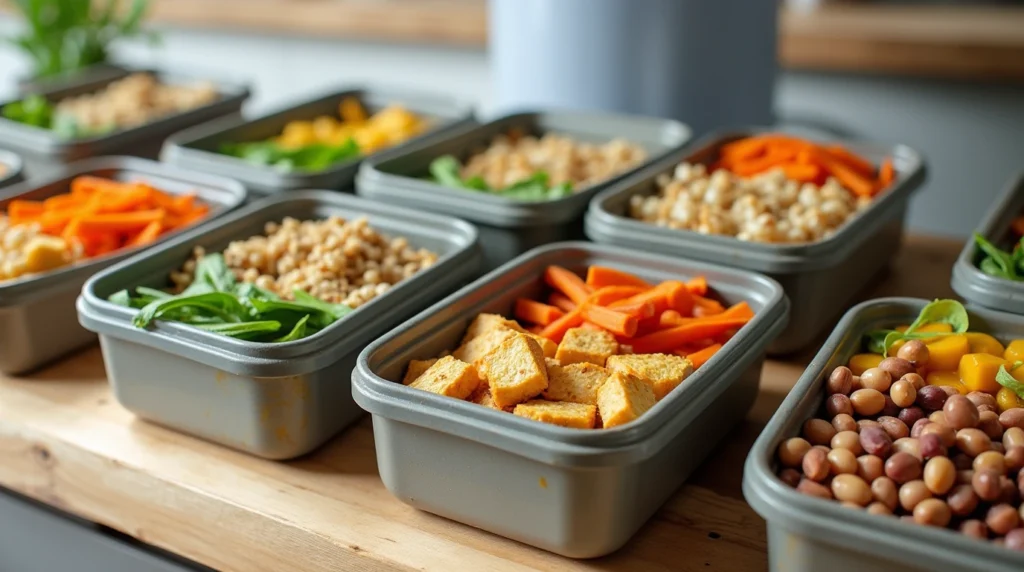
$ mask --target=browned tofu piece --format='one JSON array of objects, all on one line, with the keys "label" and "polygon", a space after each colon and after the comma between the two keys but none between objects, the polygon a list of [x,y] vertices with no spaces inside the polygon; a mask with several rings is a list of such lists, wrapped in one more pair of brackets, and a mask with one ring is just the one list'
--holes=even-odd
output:
[{"label": "browned tofu piece", "polygon": [[438,361],[438,357],[425,360],[411,360],[408,365],[406,373],[403,379],[403,384],[408,385],[410,384],[423,374],[431,366]]},{"label": "browned tofu piece", "polygon": [[463,345],[470,340],[490,331],[504,329],[520,332],[526,332],[516,321],[508,319],[498,314],[491,314],[483,313],[476,316],[468,328],[462,340]]},{"label": "browned tofu piece", "polygon": [[587,362],[603,367],[608,357],[616,354],[618,350],[618,344],[614,336],[607,331],[584,328],[572,328],[567,331],[557,350],[555,357],[564,365],[575,363]]},{"label": "browned tofu piece", "polygon": [[478,369],[483,380],[488,384],[492,398],[499,407],[507,407],[523,402],[540,394],[548,386],[547,373],[543,353],[536,341],[526,335],[516,334],[504,341],[479,361]]},{"label": "browned tofu piece", "polygon": [[440,359],[428,368],[425,372],[409,385],[410,387],[460,399],[466,399],[478,388],[481,382],[478,372],[474,367],[451,356],[447,356]]},{"label": "browned tofu piece", "polygon": [[610,375],[607,369],[587,362],[571,364],[563,366],[553,359],[547,364],[548,382],[548,387],[542,394],[545,399],[552,401],[558,401],[596,405],[598,391]]},{"label": "browned tofu piece", "polygon": [[618,355],[610,357],[606,363],[607,369],[613,372],[618,371],[630,374],[649,383],[654,391],[657,400],[661,400],[691,374],[694,369],[692,363],[685,358],[676,355],[658,354],[636,354],[632,355]]},{"label": "browned tofu piece", "polygon": [[501,408],[494,402],[491,396],[489,386],[485,383],[481,383],[475,392],[469,398],[470,401],[479,405],[502,411],[511,412],[511,408]]},{"label": "browned tofu piece", "polygon": [[532,400],[525,403],[516,405],[513,414],[539,421],[570,428],[593,429],[595,424],[597,409],[594,405],[586,404],[547,401],[541,400]]},{"label": "browned tofu piece", "polygon": [[598,391],[598,407],[604,428],[610,428],[628,423],[638,418],[655,405],[656,401],[655,395],[651,385],[629,374],[617,371],[612,373]]},{"label": "browned tofu piece", "polygon": [[535,340],[541,348],[545,358],[555,358],[557,351],[559,345],[549,339],[542,336],[526,332],[525,334]]},{"label": "browned tofu piece", "polygon": [[475,364],[492,350],[500,345],[502,342],[516,334],[513,330],[502,328],[500,329],[493,329],[471,339],[455,350],[452,354],[455,358],[470,364]]}]

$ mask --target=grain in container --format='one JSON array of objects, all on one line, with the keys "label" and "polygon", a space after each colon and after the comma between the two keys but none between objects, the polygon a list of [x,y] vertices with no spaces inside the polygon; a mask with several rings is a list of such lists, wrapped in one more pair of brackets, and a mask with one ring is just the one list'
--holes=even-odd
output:
[{"label": "grain in container", "polygon": [[[1024,314],[1024,281],[1019,282],[986,274],[980,270],[978,265],[983,255],[972,237],[967,242],[953,268],[951,284],[954,291],[969,303],[989,308],[1017,314]],[[1024,213],[1024,173],[1020,173],[1008,183],[1004,192],[996,201],[979,225],[976,232],[1000,249],[1005,245],[1009,248],[1019,237],[1011,236],[1011,223]]]},{"label": "grain in container", "polygon": [[[0,283],[0,360],[0,371],[10,374],[27,372],[92,342],[96,336],[80,326],[74,308],[76,298],[86,280],[97,272],[129,257],[135,249],[123,249],[113,253],[47,272]],[[187,172],[161,163],[133,157],[101,157],[78,162],[45,179],[32,179],[0,191],[0,211],[4,211],[14,199],[41,200],[68,192],[72,180],[80,176],[95,176],[124,181],[141,181],[167,192],[178,194],[195,193],[198,199],[212,206],[208,216],[200,225],[233,209],[244,202],[246,193],[239,183],[225,178]]]},{"label": "grain in container", "polygon": [[[890,516],[879,516],[845,507],[835,501],[812,498],[795,490],[776,476],[776,452],[782,440],[800,433],[805,420],[817,415],[826,397],[826,377],[835,367],[846,364],[853,354],[861,353],[863,337],[869,331],[911,323],[929,301],[909,298],[883,298],[863,302],[847,312],[756,441],[746,460],[743,478],[743,490],[746,500],[767,521],[769,570],[793,572],[828,570],[836,572],[858,572],[864,570],[895,572],[946,570],[993,572],[1020,570],[1024,565],[1024,555],[945,529],[905,522]],[[1024,318],[983,308],[968,312],[972,331],[985,332],[1002,339],[1024,337]]]},{"label": "grain in container", "polygon": [[378,153],[390,154],[402,148],[433,140],[448,132],[474,123],[472,106],[449,97],[381,87],[377,88],[346,88],[289,106],[255,119],[230,118],[189,129],[175,135],[168,140],[162,153],[163,160],[183,167],[232,177],[242,182],[253,194],[264,195],[277,192],[311,188],[343,190],[351,186],[363,156],[339,162],[319,171],[292,170],[287,172],[270,166],[259,165],[219,152],[224,144],[265,140],[280,135],[286,125],[294,121],[311,121],[320,116],[336,116],[342,102],[349,98],[356,98],[369,113],[375,113],[389,106],[397,105],[430,122],[427,132]]},{"label": "grain in container", "polygon": [[727,143],[770,130],[759,128],[711,135],[689,148],[682,150],[595,197],[586,215],[586,234],[592,241],[715,263],[766,274],[780,283],[793,303],[788,329],[768,348],[770,354],[788,354],[807,347],[835,321],[857,294],[884,269],[900,247],[905,215],[910,197],[925,179],[925,165],[919,154],[904,145],[888,146],[842,142],[844,147],[877,164],[885,157],[891,157],[895,171],[894,185],[875,198],[869,207],[848,221],[830,237],[816,242],[795,244],[774,244],[740,240],[730,236],[710,235],[658,226],[629,217],[630,200],[634,195],[647,196],[656,192],[658,176],[672,172],[680,162],[711,164],[716,160],[720,148]]},{"label": "grain in container", "polygon": [[22,180],[22,160],[18,155],[12,152],[0,149],[0,188],[12,185]]},{"label": "grain in container", "polygon": [[582,238],[582,217],[590,200],[595,194],[635,171],[636,167],[563,198],[543,201],[525,201],[479,192],[447,187],[428,179],[431,163],[440,156],[451,155],[463,160],[474,150],[485,147],[498,136],[513,130],[529,135],[560,134],[581,142],[601,144],[619,138],[641,146],[647,153],[646,165],[679,148],[689,140],[691,132],[687,126],[672,120],[594,112],[552,111],[536,111],[510,115],[479,126],[468,128],[434,143],[368,161],[361,168],[355,185],[358,195],[382,202],[415,206],[423,210],[461,217],[476,224],[480,231],[487,269],[495,268],[533,247],[557,241]]},{"label": "grain in container", "polygon": [[[757,394],[766,346],[785,326],[789,304],[778,283],[758,274],[587,243],[570,241],[537,248],[513,260],[452,295],[371,344],[361,354],[352,380],[356,402],[372,414],[379,472],[386,487],[400,500],[420,509],[556,553],[575,558],[590,558],[610,553],[623,545],[686,479],[734,425],[744,418]],[[401,382],[407,363],[414,359],[426,359],[456,346],[471,320],[482,311],[510,316],[517,297],[534,297],[544,290],[543,275],[548,265],[559,265],[578,273],[593,264],[611,266],[650,281],[705,275],[713,290],[730,304],[746,300],[757,314],[720,351],[639,419],[623,426],[599,430],[578,430],[540,423],[500,411],[405,386]]]},{"label": "grain in container", "polygon": [[[156,159],[165,139],[172,134],[185,128],[224,116],[237,115],[249,94],[245,86],[216,83],[217,98],[211,102],[182,112],[164,116],[129,128],[118,129],[105,133],[74,138],[63,137],[53,130],[37,127],[0,117],[0,138],[6,147],[22,155],[26,178],[45,176],[67,164],[85,158],[108,155],[128,155]],[[98,73],[81,77],[75,76],[74,81],[56,82],[39,94],[52,104],[67,98],[97,93],[114,82],[126,79],[122,74]],[[174,85],[194,84],[204,79],[176,73],[148,70],[132,70],[150,75],[160,83]],[[0,104],[0,108],[15,102],[8,101]]]},{"label": "grain in container", "polygon": [[[352,399],[349,379],[357,357],[366,344],[417,311],[475,277],[479,261],[476,230],[466,222],[377,204],[347,195],[324,191],[302,191],[264,199],[242,210],[97,275],[86,284],[78,301],[79,318],[86,328],[99,334],[107,372],[115,395],[122,405],[142,418],[271,460],[291,458],[311,451],[363,414]],[[187,260],[197,245],[209,252],[220,252],[232,241],[263,234],[265,223],[291,217],[301,220],[323,219],[333,215],[348,219],[367,216],[371,227],[392,237],[405,236],[413,247],[427,248],[439,254],[437,263],[407,279],[316,334],[286,343],[254,343],[208,332],[184,324],[157,320],[146,330],[131,325],[136,311],[106,301],[116,291],[137,286],[167,287],[169,274]]]}]

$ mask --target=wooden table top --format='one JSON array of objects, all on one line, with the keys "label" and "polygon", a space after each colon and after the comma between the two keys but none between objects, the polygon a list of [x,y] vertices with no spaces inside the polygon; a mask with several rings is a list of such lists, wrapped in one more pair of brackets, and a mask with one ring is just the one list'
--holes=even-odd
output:
[{"label": "wooden table top", "polygon": [[[586,561],[574,561],[410,508],[389,495],[377,475],[371,423],[367,417],[316,452],[297,461],[278,463],[255,458],[139,421],[116,402],[107,386],[99,348],[88,349],[28,378],[0,377],[0,485],[32,498],[208,566],[224,571],[433,570],[737,570],[750,571],[767,569],[765,522],[744,502],[741,491],[742,466],[749,447],[797,379],[813,352],[784,361],[767,362],[758,399],[746,420],[623,549],[608,557]],[[910,236],[889,270],[863,297],[902,295],[930,298],[951,296],[949,271],[963,242]]]}]

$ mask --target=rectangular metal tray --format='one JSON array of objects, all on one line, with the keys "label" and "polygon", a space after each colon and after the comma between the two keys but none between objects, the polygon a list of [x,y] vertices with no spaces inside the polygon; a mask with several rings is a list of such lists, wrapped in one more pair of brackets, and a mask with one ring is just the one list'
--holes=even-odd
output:
[{"label": "rectangular metal tray", "polygon": [[[249,93],[247,87],[217,82],[220,98],[210,104],[180,113],[163,117],[142,125],[94,137],[69,140],[60,137],[50,130],[26,125],[0,117],[0,139],[4,146],[22,155],[26,179],[46,176],[72,162],[86,158],[109,155],[126,155],[156,159],[164,140],[173,133],[216,118],[238,114]],[[38,93],[54,103],[67,97],[92,93],[125,76],[115,73],[97,73],[78,76],[46,85],[47,89]],[[135,71],[152,73],[159,81],[178,84],[192,82],[198,79],[189,75],[154,70],[140,69]],[[0,102],[0,107],[12,102]]]},{"label": "rectangular metal tray", "polygon": [[[967,241],[953,268],[951,284],[954,291],[968,302],[985,307],[1017,314],[1024,314],[1024,282],[1016,282],[991,276],[980,271],[978,264],[982,258],[972,236]],[[1001,247],[1006,240],[1011,239],[1010,228],[1012,221],[1024,213],[1024,171],[1008,182],[1004,192],[994,203],[991,209],[980,223],[976,231],[997,246]]]},{"label": "rectangular metal tray", "polygon": [[[803,495],[779,480],[774,471],[775,451],[782,440],[799,433],[803,422],[816,414],[823,402],[826,372],[847,363],[850,356],[861,351],[863,334],[874,329],[912,322],[928,301],[908,298],[883,298],[862,303],[847,312],[758,438],[746,459],[743,478],[743,489],[746,500],[767,522],[770,570],[774,572],[862,572],[925,572],[937,570],[987,572],[1007,572],[1024,570],[1024,558],[1018,553],[969,538],[954,531],[902,522],[898,519],[853,511],[837,503]],[[970,315],[971,330],[986,332],[1003,339],[1024,337],[1024,318],[984,309],[971,309]]]},{"label": "rectangular metal tray", "polygon": [[22,181],[22,160],[18,155],[12,152],[0,149],[0,167],[5,168],[0,174],[0,189]]},{"label": "rectangular metal tray", "polygon": [[[684,145],[690,139],[691,131],[687,126],[673,120],[595,112],[553,111],[535,111],[509,115],[482,125],[467,128],[430,144],[372,159],[363,164],[356,181],[356,194],[381,202],[409,205],[426,211],[458,216],[478,225],[488,269],[494,268],[534,247],[558,241],[583,238],[582,218],[588,203],[595,194]],[[430,162],[440,156],[450,154],[464,159],[473,150],[486,147],[493,138],[514,128],[533,134],[553,132],[567,135],[579,141],[601,143],[617,138],[623,138],[643,146],[650,157],[643,165],[563,199],[537,202],[527,202],[451,188],[427,180]]]},{"label": "rectangular metal tray", "polygon": [[830,238],[810,244],[782,245],[740,241],[734,237],[711,235],[656,226],[628,217],[629,200],[633,195],[648,195],[656,192],[656,180],[659,175],[670,172],[681,162],[708,163],[714,160],[721,146],[737,139],[770,130],[765,128],[749,128],[711,135],[597,196],[591,203],[585,222],[586,235],[593,241],[721,264],[763,273],[778,281],[794,303],[788,328],[769,349],[769,354],[788,354],[807,347],[831,326],[861,290],[883,271],[898,250],[901,242],[905,215],[910,197],[925,179],[925,165],[918,153],[903,145],[888,147],[872,144],[841,141],[842,145],[878,164],[886,156],[892,157],[897,174],[895,185],[877,198],[872,206],[850,221]]},{"label": "rectangular metal tray", "polygon": [[[766,346],[785,326],[789,304],[777,282],[753,273],[580,242],[568,242],[541,247],[519,257],[440,302],[368,346],[359,357],[352,381],[356,402],[372,414],[379,472],[386,487],[399,499],[415,507],[531,545],[574,558],[598,557],[618,549],[642,526],[751,407],[756,396]],[[637,422],[607,430],[581,431],[546,424],[404,386],[400,382],[409,360],[430,358],[455,347],[472,319],[481,311],[510,315],[516,297],[536,296],[543,290],[543,270],[553,263],[581,273],[590,264],[610,265],[654,281],[703,275],[728,304],[746,299],[758,314],[722,350]]]},{"label": "rectangular metal tray", "polygon": [[[470,224],[457,220],[369,202],[352,196],[326,191],[302,191],[263,199],[231,215],[100,273],[86,284],[78,301],[79,319],[86,328],[99,334],[107,372],[116,397],[125,408],[148,420],[265,458],[284,459],[308,453],[363,414],[353,401],[349,381],[356,358],[366,344],[417,311],[473,278],[479,263],[477,234]],[[109,303],[105,299],[118,290],[137,286],[166,287],[168,274],[188,259],[195,245],[204,247],[207,252],[221,252],[230,242],[263,234],[265,224],[289,216],[303,220],[325,218],[333,214],[348,218],[366,215],[374,229],[392,236],[406,236],[412,245],[429,248],[442,256],[434,266],[401,283],[323,331],[302,340],[277,344],[248,342],[208,332],[183,324],[159,321],[147,329],[136,328],[130,322],[136,311]]]},{"label": "rectangular metal tray", "polygon": [[448,132],[474,123],[472,106],[451,98],[388,88],[345,88],[308,100],[287,106],[275,112],[255,119],[231,118],[190,129],[171,137],[166,143],[162,153],[163,160],[184,167],[229,176],[243,182],[251,192],[263,195],[276,192],[309,188],[342,190],[350,186],[355,178],[358,167],[365,157],[359,157],[321,171],[284,173],[271,167],[251,164],[241,159],[219,153],[218,148],[222,143],[264,140],[279,135],[287,123],[298,120],[310,120],[322,115],[337,116],[339,102],[348,97],[357,97],[371,113],[396,104],[435,123],[427,132],[394,147],[378,152],[372,156],[389,155],[405,148],[433,140]]},{"label": "rectangular metal tray", "polygon": [[[46,273],[0,283],[0,371],[10,374],[25,373],[92,342],[96,337],[78,324],[74,306],[77,295],[88,278],[97,272],[134,254],[139,249],[128,249]],[[198,224],[201,226],[243,203],[246,195],[244,188],[237,182],[215,176],[189,173],[173,167],[148,160],[131,157],[103,157],[76,162],[46,179],[37,178],[0,190],[0,211],[4,211],[12,199],[42,200],[52,196],[68,192],[71,180],[80,175],[90,175],[122,180],[142,180],[167,192],[176,193],[196,192],[199,198],[213,207],[207,219]]]}]

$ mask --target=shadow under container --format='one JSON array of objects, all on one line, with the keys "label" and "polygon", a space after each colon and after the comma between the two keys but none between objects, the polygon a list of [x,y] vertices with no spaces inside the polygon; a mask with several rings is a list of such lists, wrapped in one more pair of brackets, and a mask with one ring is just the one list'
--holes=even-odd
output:
[{"label": "shadow under container", "polygon": [[[83,159],[101,156],[122,155],[156,159],[166,138],[183,129],[221,117],[239,114],[242,106],[249,95],[248,89],[242,86],[217,83],[216,88],[219,97],[211,103],[189,110],[161,117],[140,125],[99,135],[71,139],[63,138],[52,130],[26,125],[0,116],[0,139],[6,147],[22,155],[25,178],[48,176],[70,163]],[[57,84],[39,94],[52,103],[71,97],[95,93],[123,77],[116,74],[96,73],[95,78],[77,77],[75,81]],[[158,82],[176,85],[195,83],[200,79],[173,73],[147,70],[136,70],[142,73],[150,73]],[[15,101],[7,101],[0,104],[1,108]]]},{"label": "shadow under container", "polygon": [[319,171],[282,171],[270,166],[258,165],[218,152],[223,144],[266,140],[280,135],[287,124],[294,121],[311,121],[320,116],[337,117],[340,103],[347,98],[357,98],[371,115],[390,105],[398,105],[432,123],[427,132],[369,156],[385,155],[434,140],[452,131],[475,123],[471,106],[450,97],[386,88],[348,88],[295,104],[256,119],[230,118],[186,130],[169,138],[162,153],[162,160],[183,167],[231,177],[242,182],[250,192],[258,195],[312,188],[321,189],[344,190],[352,185],[359,166],[367,157],[361,156],[338,163]]},{"label": "shadow under container", "polygon": [[[971,236],[965,245],[953,268],[951,284],[954,291],[965,300],[971,304],[1016,314],[1024,314],[1024,281],[1015,281],[990,275],[981,271],[978,265],[984,257]],[[1013,221],[1024,214],[1024,171],[1008,183],[1004,192],[993,205],[975,231],[998,247],[1003,244],[1014,244],[1019,238],[1013,233],[1011,226]]]},{"label": "shadow under container", "polygon": [[18,155],[12,152],[0,149],[0,189],[17,183],[22,180],[22,160]]},{"label": "shadow under container", "polygon": [[769,348],[770,355],[791,354],[807,347],[831,327],[861,291],[873,282],[895,256],[901,244],[905,217],[911,195],[925,180],[925,165],[917,152],[903,145],[888,147],[873,144],[839,141],[844,147],[878,165],[886,157],[892,158],[896,173],[894,184],[875,198],[871,206],[851,219],[829,238],[806,244],[774,244],[745,241],[729,236],[702,234],[692,231],[657,226],[629,217],[631,197],[656,195],[658,191],[656,180],[661,174],[670,174],[682,162],[709,164],[715,160],[722,145],[771,130],[756,128],[710,136],[601,194],[593,200],[586,216],[586,234],[593,241],[690,259],[706,261],[765,274],[781,284],[793,305],[788,328]]},{"label": "shadow under container", "polygon": [[[690,128],[674,120],[593,112],[547,111],[521,113],[507,116],[486,124],[465,129],[433,144],[367,161],[360,170],[356,183],[356,193],[377,201],[460,217],[476,224],[480,232],[487,269],[493,269],[532,248],[549,243],[583,238],[582,219],[590,200],[599,192],[687,143],[691,135]],[[649,156],[644,164],[584,189],[566,198],[547,201],[520,201],[486,193],[448,187],[429,180],[429,165],[435,158],[450,154],[464,161],[475,151],[486,148],[494,138],[513,129],[535,136],[553,133],[569,136],[576,141],[599,144],[620,138],[642,146]]]},{"label": "shadow under container", "polygon": [[[1024,557],[1020,553],[967,537],[955,531],[905,522],[898,518],[874,515],[844,507],[839,502],[809,497],[784,484],[776,475],[775,452],[784,439],[799,435],[804,422],[818,414],[826,397],[826,378],[835,367],[846,364],[852,355],[862,352],[863,336],[870,331],[912,322],[929,301],[909,298],[881,298],[862,303],[848,311],[764,429],[746,459],[743,477],[743,492],[747,501],[767,522],[769,569],[773,572],[863,572],[927,572],[941,570],[972,572],[1007,572],[1024,570]],[[985,332],[1004,340],[1024,337],[1024,321],[1021,317],[989,310],[969,310],[971,330]]]},{"label": "shadow under container", "polygon": [[[354,197],[326,191],[303,191],[266,199],[219,221],[99,274],[86,284],[78,301],[79,318],[85,327],[99,334],[107,374],[119,403],[143,419],[268,459],[289,459],[313,450],[363,414],[353,401],[349,380],[358,355],[366,344],[429,304],[472,279],[479,264],[476,231],[467,222],[379,205]],[[333,214],[347,219],[366,216],[374,229],[391,237],[406,236],[413,247],[425,247],[439,254],[437,264],[403,281],[320,332],[303,339],[285,343],[254,343],[216,334],[183,324],[158,320],[145,330],[131,325],[135,310],[114,305],[106,299],[116,291],[141,286],[166,288],[169,274],[182,266],[197,245],[209,252],[222,252],[230,242],[264,234],[265,223],[291,217],[301,220],[325,219]]]},{"label": "shadow under container", "polygon": [[[87,279],[98,272],[140,251],[136,248],[125,249],[48,272],[0,283],[0,372],[11,374],[26,373],[93,342],[96,336],[78,323],[75,301]],[[11,201],[17,199],[41,201],[53,196],[70,192],[71,181],[78,176],[94,176],[123,181],[142,181],[170,194],[196,193],[197,198],[211,207],[208,217],[197,223],[196,229],[242,204],[246,195],[244,188],[237,182],[219,177],[191,173],[153,161],[131,157],[105,157],[79,161],[46,180],[33,179],[0,191],[0,212],[5,212]],[[183,230],[161,238],[153,245],[144,246],[142,251],[156,246]]]},{"label": "shadow under container", "polygon": [[[357,403],[372,414],[379,474],[391,494],[417,508],[571,558],[591,558],[611,553],[625,544],[746,414],[756,398],[766,346],[785,326],[789,303],[778,284],[762,275],[582,242],[568,242],[537,248],[469,285],[371,344],[360,356],[352,383]],[[409,360],[430,358],[457,346],[471,320],[482,311],[510,316],[517,297],[536,297],[544,290],[543,272],[552,263],[582,274],[590,264],[608,265],[651,281],[706,276],[715,293],[730,304],[746,300],[757,313],[715,356],[634,423],[606,430],[579,430],[545,424],[467,402],[407,387],[400,382]]]}]

